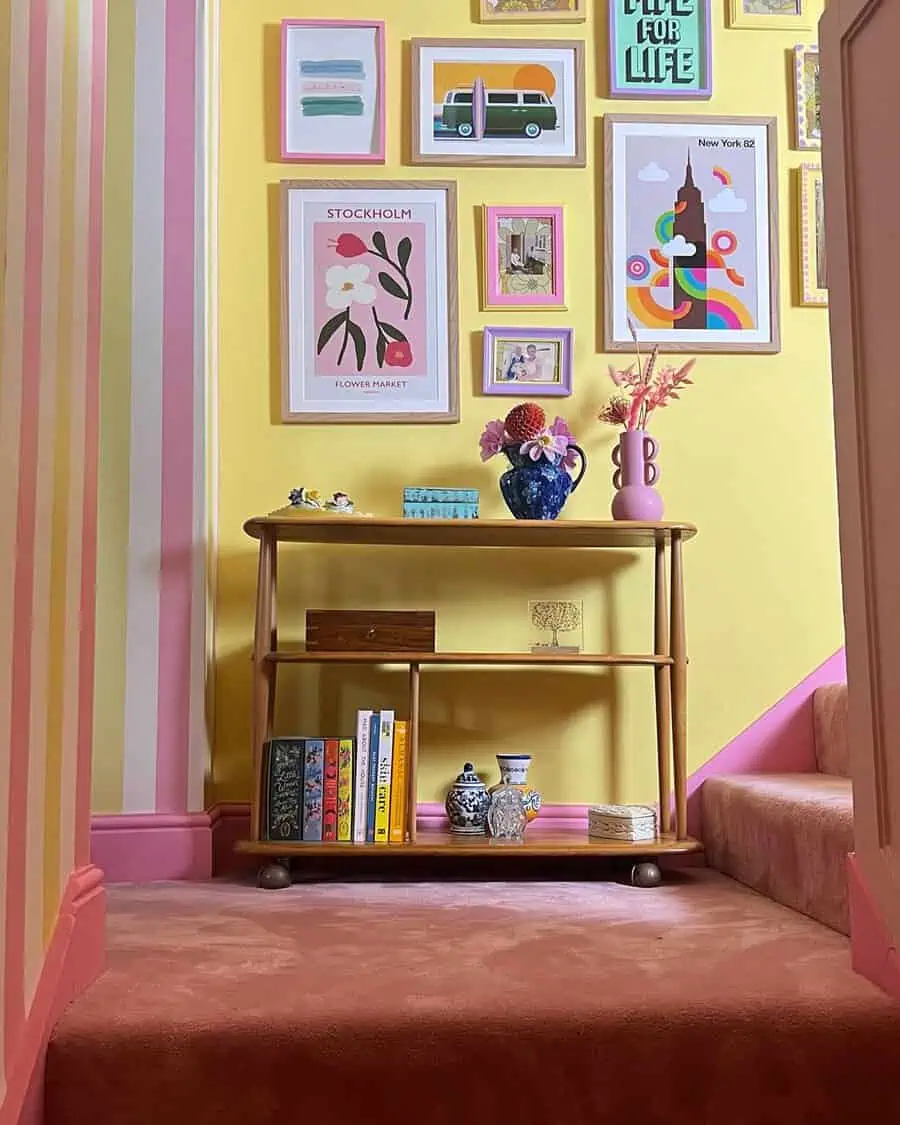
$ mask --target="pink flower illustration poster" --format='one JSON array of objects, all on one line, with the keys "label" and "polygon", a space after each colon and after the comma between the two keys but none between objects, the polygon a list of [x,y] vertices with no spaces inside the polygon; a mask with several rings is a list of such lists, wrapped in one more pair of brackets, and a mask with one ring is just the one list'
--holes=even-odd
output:
[{"label": "pink flower illustration poster", "polygon": [[430,183],[417,187],[368,184],[320,184],[300,181],[284,183],[283,416],[286,421],[373,421],[381,414],[393,421],[454,421],[457,417],[456,273],[454,185]]}]

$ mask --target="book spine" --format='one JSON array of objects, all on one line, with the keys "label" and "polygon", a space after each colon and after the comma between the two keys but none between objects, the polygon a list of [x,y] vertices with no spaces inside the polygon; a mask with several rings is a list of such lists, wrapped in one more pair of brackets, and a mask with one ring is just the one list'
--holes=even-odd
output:
[{"label": "book spine", "polygon": [[372,715],[371,710],[359,710],[357,714],[357,735],[355,753],[355,766],[353,816],[353,841],[359,843],[366,842],[366,823],[368,804],[369,750],[369,731]]},{"label": "book spine", "polygon": [[325,747],[323,793],[323,817],[322,838],[323,842],[333,842],[337,840],[337,815],[339,752],[339,739],[326,739]]},{"label": "book spine", "polygon": [[268,759],[265,804],[267,812],[265,838],[280,841],[299,841],[301,837],[302,769],[303,739],[271,739],[266,749]]},{"label": "book spine", "polygon": [[408,805],[407,784],[408,762],[408,722],[401,720],[394,723],[393,761],[391,777],[390,820],[389,842],[394,843],[404,843],[406,838],[406,817]]},{"label": "book spine", "polygon": [[369,729],[369,744],[367,794],[366,837],[366,842],[374,842],[375,836],[375,813],[379,751],[380,723],[380,712],[374,711],[371,715]]},{"label": "book spine", "polygon": [[307,739],[306,743],[303,773],[303,825],[302,837],[304,841],[317,842],[322,840],[323,824],[324,745],[324,741],[320,739]]},{"label": "book spine", "polygon": [[338,757],[337,816],[337,841],[342,842],[350,842],[352,835],[353,754],[353,739],[342,739],[339,744]]},{"label": "book spine", "polygon": [[374,843],[388,843],[390,822],[390,797],[393,743],[394,714],[392,710],[381,711],[377,776]]}]

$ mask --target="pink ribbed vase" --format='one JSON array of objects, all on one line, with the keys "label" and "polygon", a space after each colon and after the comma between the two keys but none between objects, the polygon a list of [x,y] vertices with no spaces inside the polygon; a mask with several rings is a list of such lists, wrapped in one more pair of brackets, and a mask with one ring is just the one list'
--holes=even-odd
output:
[{"label": "pink ribbed vase", "polygon": [[628,430],[621,433],[619,441],[612,454],[612,462],[616,466],[613,476],[613,483],[616,491],[612,501],[612,515],[615,520],[643,522],[655,522],[662,519],[664,507],[662,498],[654,487],[659,479],[659,471],[656,462],[659,446],[655,439],[642,430]]}]

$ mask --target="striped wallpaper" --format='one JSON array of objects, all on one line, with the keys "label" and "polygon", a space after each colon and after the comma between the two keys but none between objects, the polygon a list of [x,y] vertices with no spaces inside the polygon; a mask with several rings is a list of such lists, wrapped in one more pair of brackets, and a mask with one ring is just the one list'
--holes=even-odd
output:
[{"label": "striped wallpaper", "polygon": [[103,323],[101,357],[98,602],[93,795],[94,813],[179,813],[204,809],[204,775],[208,758],[204,703],[206,559],[204,340],[205,227],[204,6],[201,0],[118,0],[109,7],[109,90],[103,230]]},{"label": "striped wallpaper", "polygon": [[0,903],[0,958],[3,968],[0,996],[0,1090],[4,1092],[59,910],[61,894],[73,869],[88,864],[93,695],[101,259],[106,0],[8,0],[0,5],[0,221],[5,267],[0,278],[0,593]]}]

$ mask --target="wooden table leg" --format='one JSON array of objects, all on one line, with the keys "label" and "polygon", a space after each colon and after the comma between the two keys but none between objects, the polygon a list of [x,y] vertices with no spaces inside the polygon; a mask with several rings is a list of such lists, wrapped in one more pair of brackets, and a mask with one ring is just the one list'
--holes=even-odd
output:
[{"label": "wooden table leg", "polygon": [[[277,651],[277,579],[278,547],[277,540],[273,539],[270,566],[270,596],[269,625],[267,645],[268,651],[273,652]],[[274,730],[275,706],[276,696],[275,687],[278,665],[272,661],[267,661],[265,666],[269,681],[268,688],[268,699],[266,729],[266,738],[271,738]]]},{"label": "wooden table leg", "polygon": [[[671,704],[671,671],[669,666],[659,666],[654,669],[658,766],[658,783],[660,814],[660,832],[664,834],[671,832],[671,733],[672,727]],[[666,580],[665,542],[659,539],[655,544],[654,629],[654,654],[670,656]]]},{"label": "wooden table leg", "polygon": [[251,732],[254,779],[254,800],[251,821],[251,838],[257,841],[260,837],[261,766],[263,746],[269,732],[273,692],[271,669],[266,658],[272,637],[274,605],[274,562],[276,546],[272,533],[265,529],[260,536],[253,658],[253,691]]},{"label": "wooden table leg", "polygon": [[417,836],[417,775],[420,715],[420,665],[412,662],[409,669],[409,694],[408,763],[407,774],[408,788],[407,811],[407,828],[409,843],[415,843]]},{"label": "wooden table leg", "polygon": [[676,826],[677,840],[687,839],[687,796],[686,792],[687,750],[687,722],[686,709],[687,663],[685,627],[683,565],[682,554],[682,534],[678,531],[673,531],[671,544],[670,641],[673,663],[671,667],[671,700]]}]

